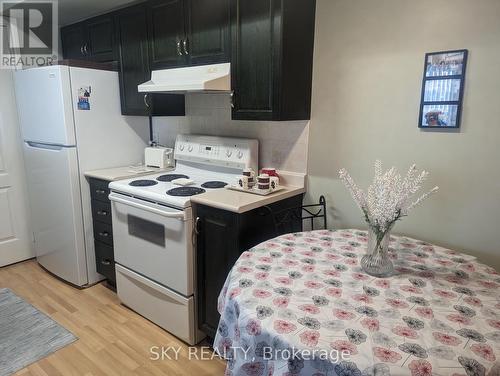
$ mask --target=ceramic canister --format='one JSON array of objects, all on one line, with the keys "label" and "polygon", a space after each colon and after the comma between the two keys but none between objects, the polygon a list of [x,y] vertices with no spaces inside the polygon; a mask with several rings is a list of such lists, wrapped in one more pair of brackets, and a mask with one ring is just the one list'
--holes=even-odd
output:
[{"label": "ceramic canister", "polygon": [[248,184],[249,188],[253,188],[255,185],[255,173],[252,168],[247,168],[243,170],[243,175],[248,177]]},{"label": "ceramic canister", "polygon": [[268,191],[270,188],[270,179],[269,175],[265,174],[260,174],[257,179],[258,189],[264,191]]}]

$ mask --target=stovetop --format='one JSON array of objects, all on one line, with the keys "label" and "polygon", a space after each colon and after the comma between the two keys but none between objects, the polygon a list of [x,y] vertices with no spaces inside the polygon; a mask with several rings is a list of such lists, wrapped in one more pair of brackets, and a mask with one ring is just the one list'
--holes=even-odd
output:
[{"label": "stovetop", "polygon": [[160,176],[156,178],[157,181],[164,182],[171,182],[172,180],[184,178],[189,180],[189,176],[187,175],[177,173],[169,173]]},{"label": "stovetop", "polygon": [[[190,197],[217,189],[224,189],[225,185],[233,183],[238,175],[234,173],[207,170],[194,165],[178,163],[176,169],[168,172],[159,173],[148,175],[143,175],[139,178],[134,178],[116,181],[111,182],[109,187],[113,191],[169,206],[184,208],[191,206],[190,201]],[[180,178],[184,178],[193,180],[194,184],[183,186],[171,183],[171,180]]]},{"label": "stovetop", "polygon": [[167,191],[167,195],[177,197],[188,197],[206,192],[205,189],[197,187],[191,186],[178,186],[180,187],[173,188]]}]

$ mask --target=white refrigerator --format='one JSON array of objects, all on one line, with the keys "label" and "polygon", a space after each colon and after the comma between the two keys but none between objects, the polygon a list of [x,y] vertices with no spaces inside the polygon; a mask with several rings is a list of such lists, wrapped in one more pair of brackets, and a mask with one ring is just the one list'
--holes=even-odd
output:
[{"label": "white refrigerator", "polygon": [[32,221],[34,244],[37,260],[48,271],[76,286],[90,285],[104,279],[96,271],[89,184],[84,175],[84,171],[141,163],[149,135],[147,120],[143,117],[125,117],[121,115],[119,89],[118,72],[58,65],[28,69],[15,72],[15,90],[24,148],[24,154]]}]

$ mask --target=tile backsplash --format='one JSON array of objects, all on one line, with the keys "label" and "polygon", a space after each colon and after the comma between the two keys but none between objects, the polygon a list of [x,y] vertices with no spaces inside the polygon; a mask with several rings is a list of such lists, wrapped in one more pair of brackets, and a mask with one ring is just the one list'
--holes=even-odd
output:
[{"label": "tile backsplash", "polygon": [[230,97],[226,94],[186,94],[186,117],[157,117],[153,119],[153,130],[155,139],[162,145],[173,147],[177,134],[200,134],[218,136],[253,138],[258,139],[260,148],[259,163],[261,167],[271,166],[281,170],[307,174],[307,165],[309,126],[309,121],[287,121],[283,122],[249,121],[231,121]]}]

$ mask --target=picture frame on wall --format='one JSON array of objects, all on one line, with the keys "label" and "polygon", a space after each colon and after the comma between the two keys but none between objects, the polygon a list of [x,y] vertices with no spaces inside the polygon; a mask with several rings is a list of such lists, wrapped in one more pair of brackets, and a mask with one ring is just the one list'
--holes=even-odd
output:
[{"label": "picture frame on wall", "polygon": [[468,49],[459,50],[445,51],[427,53],[425,57],[424,74],[423,74],[419,120],[418,124],[419,128],[440,129],[459,128],[461,117]]}]

